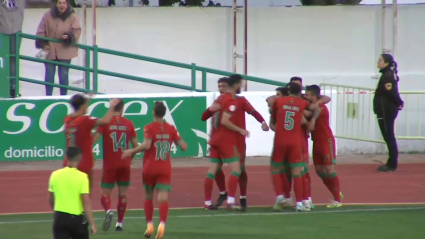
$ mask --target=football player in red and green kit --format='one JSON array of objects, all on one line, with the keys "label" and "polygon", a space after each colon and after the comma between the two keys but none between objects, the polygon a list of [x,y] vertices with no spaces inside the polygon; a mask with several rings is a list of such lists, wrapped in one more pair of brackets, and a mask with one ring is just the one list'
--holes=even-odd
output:
[{"label": "football player in red and green kit", "polygon": [[282,177],[285,163],[289,165],[294,182],[294,187],[296,202],[296,211],[309,211],[310,209],[303,204],[303,200],[304,186],[307,182],[303,180],[302,173],[306,165],[305,158],[304,158],[301,144],[304,131],[302,127],[303,114],[306,109],[314,111],[313,116],[308,124],[310,130],[314,129],[315,119],[320,115],[320,110],[316,105],[311,105],[307,102],[299,97],[301,90],[301,86],[293,82],[288,85],[289,96],[276,98],[273,103],[271,114],[271,125],[275,130],[274,144],[271,161],[271,169],[272,179],[277,198],[277,204],[285,202],[282,182],[284,181]]},{"label": "football player in red and green kit", "polygon": [[[65,117],[64,121],[66,142],[66,147],[79,147],[82,151],[82,159],[78,166],[78,170],[79,170],[87,174],[89,178],[90,189],[92,185],[92,169],[94,165],[94,159],[92,151],[92,145],[91,130],[95,127],[108,124],[113,117],[114,107],[118,104],[119,100],[117,99],[110,100],[110,107],[105,116],[99,119],[85,115],[90,101],[90,99],[81,94],[77,94],[71,97],[70,103],[75,112]],[[65,157],[63,164],[67,166],[67,158]]]},{"label": "football player in red and green kit", "polygon": [[[307,182],[305,185],[303,196],[303,202],[306,207],[314,209],[314,204],[312,203],[311,192],[311,180],[310,175],[308,169],[309,160],[308,141],[308,132],[306,132],[302,140],[303,154],[306,161],[306,166],[302,174],[303,179]],[[289,181],[289,187],[284,189],[284,195],[286,203],[282,204],[277,203],[275,206],[275,210],[282,210],[282,205],[292,205],[292,196],[291,198],[290,193],[292,186],[290,169],[285,171],[284,174],[286,174]],[[266,99],[266,101],[271,108],[273,102],[276,97],[286,96],[288,91],[288,86],[284,87],[280,87],[276,89],[276,96],[271,96]],[[326,104],[331,101],[330,97],[324,95],[319,98],[315,105],[322,104]],[[298,84],[302,87],[302,78],[298,77],[291,77],[290,82]],[[307,110],[303,112],[306,118],[310,118],[313,113]],[[304,94],[300,93],[300,97],[307,100]],[[286,183],[284,180],[283,184],[286,185]]]},{"label": "football player in red and green kit", "polygon": [[213,125],[211,135],[209,142],[210,146],[210,154],[211,162],[204,183],[204,189],[205,209],[208,210],[215,209],[211,201],[212,193],[213,181],[218,170],[223,163],[227,163],[231,168],[232,172],[228,181],[228,187],[227,208],[231,210],[237,210],[241,209],[237,205],[234,198],[239,179],[241,172],[241,168],[239,160],[238,139],[238,133],[245,136],[250,135],[248,131],[235,125],[234,122],[237,111],[242,110],[235,98],[236,94],[240,93],[242,85],[242,80],[238,78],[228,78],[228,89],[217,99],[213,105],[215,109],[219,109],[215,113],[213,120]]},{"label": "football player in red and green kit", "polygon": [[[307,182],[305,187],[304,189],[303,198],[303,202],[306,207],[314,209],[314,205],[312,201],[311,192],[311,179],[308,168],[309,160],[309,156],[308,143],[309,133],[307,129],[305,127],[305,132],[303,140],[302,139],[303,152],[306,163],[306,166],[303,173],[303,180]],[[331,98],[327,96],[323,95],[325,96],[320,96],[317,102],[315,103],[317,108],[320,104],[326,104],[330,102]],[[302,78],[300,77],[292,77],[289,81],[300,85],[302,89],[303,87],[302,82]],[[313,112],[306,111],[305,113],[304,111],[304,116],[308,119],[311,117]],[[305,94],[300,93],[300,97],[309,102],[308,100],[305,96]]]},{"label": "football player in red and green kit", "polygon": [[[239,106],[243,110],[237,110],[232,118],[232,122],[237,126],[241,128],[246,129],[245,112],[251,115],[260,123],[263,130],[268,132],[269,128],[263,117],[257,112],[245,97],[241,96],[236,96],[236,100]],[[238,134],[237,138],[238,143],[237,146],[240,159],[241,169],[241,174],[239,178],[240,197],[240,201],[241,211],[245,211],[247,207],[246,194],[247,196],[247,187],[248,177],[247,173],[245,169],[246,147],[245,136]],[[227,193],[225,183],[225,176],[222,170],[222,163],[215,176],[215,180],[218,187],[220,191],[220,194],[214,207],[220,207],[227,198]],[[218,84],[219,92],[222,93],[228,88],[227,82],[228,78],[224,78],[219,78]],[[215,109],[210,107],[202,114],[202,120],[204,121],[211,117],[218,109],[218,108]],[[242,75],[233,75],[229,77],[238,79],[243,80]]]},{"label": "football player in red and green kit", "polygon": [[180,136],[175,127],[162,120],[166,113],[166,106],[161,102],[155,102],[153,113],[154,121],[150,124],[144,127],[144,140],[142,144],[135,148],[124,152],[122,157],[126,158],[143,151],[145,152],[143,156],[143,181],[145,192],[144,210],[147,224],[147,229],[144,235],[148,239],[154,234],[153,214],[154,210],[152,198],[153,199],[154,188],[158,191],[158,195],[160,219],[160,223],[157,230],[156,239],[163,239],[165,231],[165,226],[167,219],[169,210],[168,199],[171,188],[171,169],[170,150],[174,142],[183,151],[187,150],[187,145]]},{"label": "football player in red and green kit", "polygon": [[118,220],[116,226],[116,231],[122,231],[123,227],[122,223],[124,218],[127,206],[127,191],[130,184],[131,166],[132,157],[121,159],[123,151],[127,150],[131,142],[133,148],[138,147],[137,135],[133,123],[122,116],[124,105],[124,100],[119,100],[119,102],[114,108],[114,116],[108,125],[99,126],[93,138],[93,143],[97,142],[97,140],[103,135],[103,171],[100,186],[102,190],[101,203],[106,213],[105,219],[103,225],[103,230],[108,231],[114,214],[111,205],[111,194],[116,183],[118,187],[118,201],[117,206]]},{"label": "football player in red and green kit", "polygon": [[[333,195],[334,199],[327,207],[330,208],[342,207],[342,202],[341,200],[343,196],[340,190],[339,178],[338,178],[335,167],[336,159],[335,139],[329,124],[329,111],[325,104],[319,104],[321,111],[321,115],[317,118],[314,131],[311,131],[313,143],[313,160],[316,170],[317,175],[322,178],[323,182]],[[312,103],[314,104],[319,100],[321,88],[316,85],[312,85],[307,87],[305,97]]]}]

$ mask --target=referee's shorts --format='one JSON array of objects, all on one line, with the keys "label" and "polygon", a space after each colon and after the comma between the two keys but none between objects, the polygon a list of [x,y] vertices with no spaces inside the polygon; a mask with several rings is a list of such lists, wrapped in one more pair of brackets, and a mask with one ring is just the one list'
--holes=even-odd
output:
[{"label": "referee's shorts", "polygon": [[79,216],[61,212],[55,212],[54,215],[53,231],[54,239],[89,239],[88,221],[86,219],[84,215],[79,215]]}]

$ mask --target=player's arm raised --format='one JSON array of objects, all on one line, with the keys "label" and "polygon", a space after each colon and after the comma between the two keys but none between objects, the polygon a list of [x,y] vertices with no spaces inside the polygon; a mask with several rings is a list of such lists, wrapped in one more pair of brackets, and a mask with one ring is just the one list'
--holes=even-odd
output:
[{"label": "player's arm raised", "polygon": [[92,143],[95,144],[103,134],[104,127],[100,126],[99,126],[96,131],[94,135],[92,137]]},{"label": "player's arm raised", "polygon": [[114,113],[114,107],[121,101],[118,99],[112,99],[110,102],[110,106],[106,114],[101,118],[97,120],[97,126],[100,126],[109,124],[109,123],[113,117]]}]

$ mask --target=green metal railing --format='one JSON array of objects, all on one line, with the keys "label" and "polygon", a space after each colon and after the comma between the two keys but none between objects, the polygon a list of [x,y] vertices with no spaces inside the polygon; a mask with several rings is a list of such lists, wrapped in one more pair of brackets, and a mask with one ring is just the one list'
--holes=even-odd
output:
[{"label": "green metal railing", "polygon": [[[333,99],[329,104],[329,108],[334,118],[335,122],[330,123],[334,125],[335,131],[335,137],[345,139],[379,143],[384,143],[379,132],[379,128],[376,116],[373,112],[373,100],[375,89],[371,88],[341,85],[335,84],[320,84],[323,93],[329,96]],[[405,108],[399,112],[396,122],[395,133],[397,139],[410,140],[425,140],[425,132],[422,132],[422,113],[425,109],[425,106],[421,106],[421,102],[425,101],[425,91],[399,91],[405,103]],[[337,112],[332,113],[332,109]],[[417,132],[412,134],[412,131]]]},{"label": "green metal railing", "polygon": [[[10,55],[15,56],[16,64],[16,77],[10,77],[16,79],[16,93],[19,94],[19,81],[45,85],[61,88],[65,88],[70,90],[89,93],[90,92],[99,93],[98,88],[99,74],[126,79],[134,81],[159,85],[191,91],[207,92],[207,73],[225,76],[229,76],[235,73],[218,70],[200,66],[197,66],[195,63],[189,64],[155,58],[118,51],[97,47],[97,45],[92,46],[77,44],[77,46],[85,51],[85,58],[86,66],[81,66],[42,59],[21,55]],[[191,70],[191,86],[161,81],[119,73],[99,69],[99,53],[102,53],[127,58],[170,66]],[[86,80],[84,88],[73,87],[26,78],[19,76],[19,60],[24,60],[42,63],[49,63],[60,66],[66,66],[73,69],[84,71]],[[277,86],[283,86],[285,83],[257,77],[242,75],[244,79],[248,81],[260,83]],[[20,41],[20,38],[33,40],[40,39],[60,43],[59,40],[22,33],[17,33],[16,42]],[[200,88],[196,85],[197,79],[197,72],[201,72],[202,76],[202,84]]]}]

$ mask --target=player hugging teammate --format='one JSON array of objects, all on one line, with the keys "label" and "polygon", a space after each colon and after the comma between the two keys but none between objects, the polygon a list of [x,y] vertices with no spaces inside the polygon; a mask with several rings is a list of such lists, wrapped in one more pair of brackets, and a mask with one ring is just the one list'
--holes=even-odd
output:
[{"label": "player hugging teammate", "polygon": [[[297,203],[296,207],[297,211],[308,211],[314,208],[311,197],[311,181],[308,169],[309,158],[308,151],[308,135],[311,130],[312,134],[313,146],[313,159],[317,174],[319,175],[334,197],[328,207],[333,208],[342,206],[341,200],[342,198],[339,187],[339,180],[336,174],[335,167],[335,151],[334,144],[335,140],[329,125],[329,112],[325,105],[331,101],[329,97],[320,95],[320,89],[317,85],[307,86],[306,95],[301,94],[302,84],[302,79],[298,77],[293,77],[287,87],[280,87],[276,89],[276,96],[271,96],[266,99],[272,113],[270,128],[276,132],[275,141],[271,163],[272,163],[272,178],[277,198],[274,209],[279,211],[285,206],[290,205],[292,201],[290,193],[293,179],[294,185],[295,196]],[[288,153],[283,150],[284,146],[289,147],[284,138],[289,138],[293,140],[294,131],[300,130],[301,140],[301,152],[304,164],[301,168],[299,164],[290,163],[299,156],[295,156],[290,157]],[[299,108],[299,105],[291,105],[301,101],[297,99],[302,99],[310,104],[299,118],[300,114],[296,111],[290,110],[291,107]],[[278,124],[273,122],[284,122],[279,129]],[[282,120],[277,119],[278,112],[280,112]],[[275,103],[277,99],[282,97],[286,100],[279,100]],[[282,164],[282,154],[285,153],[285,156]],[[289,101],[290,103],[283,104],[282,101]],[[299,120],[296,125],[295,116]],[[308,117],[311,121],[307,121]],[[281,140],[278,139],[282,136]]]},{"label": "player hugging teammate", "polygon": [[[236,126],[244,130],[246,129],[245,112],[253,116],[261,125],[262,131],[268,131],[269,128],[263,117],[255,110],[245,97],[236,95],[241,92],[241,88],[233,89],[229,87],[229,81],[233,83],[238,81],[238,87],[241,87],[243,79],[241,75],[233,75],[228,78],[224,77],[218,80],[218,88],[219,92],[223,97],[229,94],[234,97],[235,108],[234,112],[228,112],[225,114],[231,114],[230,121]],[[212,156],[212,167],[218,167],[218,168],[215,174],[207,174],[207,178],[205,184],[206,187],[205,192],[205,210],[215,210],[228,198],[228,194],[226,190],[225,180],[225,176],[222,170],[223,160],[217,158],[221,155],[214,155],[217,151],[213,151]],[[246,200],[248,177],[245,167],[246,148],[245,135],[238,133],[235,134],[236,140],[236,146],[239,159],[240,169],[240,175],[238,180],[240,191],[240,207],[241,211],[245,211],[247,208],[247,198]],[[205,121],[213,116],[212,125],[213,132],[219,127],[220,121],[223,114],[220,110],[223,105],[223,98],[220,96],[214,103],[213,105],[206,109],[201,118],[204,122]],[[215,180],[220,192],[220,194],[215,205],[212,205],[211,199],[212,181],[214,178]],[[229,184],[229,189],[234,186],[232,181],[232,185]],[[218,131],[227,130],[223,128]],[[214,137],[218,137],[216,132]],[[230,208],[238,208],[230,206]]]}]

